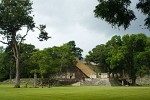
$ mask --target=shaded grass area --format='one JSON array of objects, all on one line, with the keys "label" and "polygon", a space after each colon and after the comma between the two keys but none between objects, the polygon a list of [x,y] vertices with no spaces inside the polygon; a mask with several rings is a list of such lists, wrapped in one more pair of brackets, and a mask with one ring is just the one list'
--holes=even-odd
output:
[{"label": "shaded grass area", "polygon": [[41,88],[21,88],[19,89],[13,88],[13,85],[4,85],[0,84],[0,100],[150,100],[150,87],[63,87]]}]

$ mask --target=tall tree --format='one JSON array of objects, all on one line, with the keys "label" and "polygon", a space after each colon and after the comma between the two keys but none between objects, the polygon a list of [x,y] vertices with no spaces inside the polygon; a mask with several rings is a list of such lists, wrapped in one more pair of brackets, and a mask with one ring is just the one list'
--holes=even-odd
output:
[{"label": "tall tree", "polygon": [[26,78],[31,77],[30,74],[31,76],[30,71],[34,69],[35,66],[33,65],[30,59],[31,56],[33,52],[35,52],[39,50],[37,49],[36,49],[34,45],[28,44],[21,44],[20,48],[21,46],[20,51],[20,60],[21,58],[20,64],[21,68],[20,69],[20,74],[22,75],[19,75],[23,78]]},{"label": "tall tree", "polygon": [[7,46],[5,50],[5,54],[3,63],[6,76],[6,79],[9,79],[7,78],[11,79],[15,77],[15,60],[13,56],[13,52],[11,46]]},{"label": "tall tree", "polygon": [[[95,17],[100,18],[104,20],[113,26],[121,27],[121,26],[125,29],[129,27],[131,22],[132,21],[136,19],[137,19],[135,14],[133,10],[130,7],[131,2],[134,2],[131,0],[98,0],[99,4],[96,7],[94,11],[95,15]],[[136,5],[136,7],[139,11],[140,9],[142,13],[146,16],[145,23],[144,25],[149,29],[150,29],[150,1],[148,0],[136,0],[139,1]]]},{"label": "tall tree", "polygon": [[[32,11],[32,2],[29,0],[1,0],[0,7],[0,34],[4,37],[0,41],[1,42],[5,44],[12,46],[12,48],[14,55],[16,63],[16,82],[15,86],[16,88],[20,88],[20,64],[19,66],[20,58],[20,44],[24,41],[26,36],[28,35],[29,31],[36,27],[34,22],[33,19],[33,15],[31,15]],[[46,40],[51,37],[48,37],[48,33],[44,30],[46,27],[45,25],[41,25],[37,28],[40,30],[39,38],[37,38],[41,41]],[[23,27],[26,27],[27,30],[25,34],[20,34],[19,31],[22,30]]]},{"label": "tall tree", "polygon": [[47,48],[43,50],[32,53],[32,54],[31,58],[30,58],[33,63],[34,66],[35,64],[35,69],[38,70],[38,73],[39,71],[42,77],[46,75],[46,76],[50,76],[52,74],[58,73],[65,72],[69,70],[73,70],[72,69],[76,64],[76,57],[77,57],[82,54],[81,53],[82,50],[80,48],[76,47],[76,46],[74,41],[71,41],[63,45],[58,47],[59,46],[55,46],[51,48]]},{"label": "tall tree", "polygon": [[120,36],[119,36],[116,35],[112,37],[111,40],[109,40],[106,44],[106,46],[110,48],[108,52],[108,56],[106,60],[106,61],[109,66],[109,71],[112,73],[116,73],[117,72],[121,74],[123,74],[121,72],[123,69],[123,62],[124,58],[123,60],[124,56],[122,52],[122,48],[121,50],[122,46],[122,41]]},{"label": "tall tree", "polygon": [[31,70],[32,74],[33,72],[35,76],[37,72],[38,73],[39,73],[41,77],[41,84],[43,87],[43,79],[45,74],[47,74],[47,73],[50,69],[48,68],[52,66],[50,65],[51,63],[51,58],[49,54],[47,54],[49,53],[44,50],[40,50],[42,51],[37,51],[32,53],[32,55],[30,59],[34,65],[34,68],[36,69]]},{"label": "tall tree", "polygon": [[93,61],[99,64],[103,64],[104,63],[108,66],[106,66],[109,72],[114,73],[120,73],[120,74],[124,80],[124,77],[125,79],[124,74],[128,75],[131,80],[132,84],[131,82],[132,85],[136,85],[136,79],[138,75],[142,75],[149,72],[149,60],[150,54],[149,56],[150,50],[149,52],[150,45],[149,38],[143,34],[136,34],[128,35],[129,34],[125,35],[121,38],[120,36],[114,36],[105,44],[99,45],[94,48],[87,57],[87,58],[89,61]]},{"label": "tall tree", "polygon": [[77,47],[76,48],[76,44],[75,41],[70,41],[67,43],[65,44],[68,45],[70,49],[72,54],[73,54],[80,59],[81,57],[82,59],[82,54],[83,50],[81,48]]},{"label": "tall tree", "polygon": [[6,76],[4,69],[4,64],[3,64],[5,53],[4,54],[4,49],[1,45],[0,48],[0,81],[2,81]]},{"label": "tall tree", "polygon": [[[132,84],[135,85],[136,83],[137,73],[140,68],[138,67],[141,66],[141,64],[137,62],[137,57],[139,56],[136,56],[140,54],[138,53],[144,52],[146,47],[146,41],[147,37],[143,34],[136,34],[138,35],[133,34],[131,35],[124,35],[122,38],[124,48],[125,46],[124,51],[124,57],[126,65],[128,69],[128,73],[132,81]],[[141,59],[143,59],[142,57]]]},{"label": "tall tree", "polygon": [[99,64],[99,65],[104,72],[108,72],[109,70],[109,68],[106,62],[107,56],[108,58],[108,53],[109,47],[105,47],[107,46],[103,44],[99,45],[96,46],[96,47],[92,49],[93,50],[88,53],[90,54],[86,56],[85,60],[88,62],[93,62],[97,64]]}]

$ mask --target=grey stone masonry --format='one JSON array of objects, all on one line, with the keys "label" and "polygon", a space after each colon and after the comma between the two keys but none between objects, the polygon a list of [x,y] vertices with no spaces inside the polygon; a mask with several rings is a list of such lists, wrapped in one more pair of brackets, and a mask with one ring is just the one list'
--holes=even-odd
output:
[{"label": "grey stone masonry", "polygon": [[143,76],[145,77],[137,77],[136,82],[138,85],[150,85],[150,76],[148,75]]},{"label": "grey stone masonry", "polygon": [[86,81],[81,82],[81,86],[111,86],[110,81],[109,83],[109,78],[101,79],[102,78],[98,78],[92,79],[88,78],[86,79],[84,80]]}]

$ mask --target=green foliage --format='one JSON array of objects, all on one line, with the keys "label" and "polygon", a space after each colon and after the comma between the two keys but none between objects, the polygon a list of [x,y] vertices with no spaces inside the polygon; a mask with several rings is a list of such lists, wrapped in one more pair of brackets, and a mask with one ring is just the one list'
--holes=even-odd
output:
[{"label": "green foliage", "polygon": [[[29,0],[21,1],[23,0],[2,0],[0,4],[0,34],[3,35],[3,39],[7,39],[8,43],[11,43],[14,38],[12,37],[16,37],[15,38],[18,42],[19,44],[19,40],[21,43],[25,38],[26,36],[29,31],[34,29],[35,27],[39,29],[40,30],[39,39],[40,41],[47,40],[51,37],[48,36],[48,33],[45,31],[46,25],[41,25],[38,27],[36,27],[33,18],[34,16],[30,13],[32,13],[32,2]],[[27,29],[27,33],[24,35],[19,33],[17,34],[18,31],[23,29],[22,28],[22,27],[26,27]],[[3,43],[6,43],[2,41],[0,41]]]},{"label": "green foliage", "polygon": [[[21,78],[29,78],[33,76],[33,73],[37,73],[38,76],[41,75],[48,78],[51,74],[55,74],[61,72],[65,72],[72,69],[76,64],[76,57],[80,57],[78,56],[81,55],[81,49],[77,47],[76,46],[74,41],[70,41],[70,42],[58,47],[55,46],[51,48],[47,48],[43,50],[41,50],[35,49],[35,46],[30,44],[21,44],[20,47],[20,66],[21,64],[20,70]],[[1,74],[0,76],[6,79],[16,78],[15,77],[15,60],[13,56],[13,52],[10,45],[5,49],[5,51],[3,47],[0,47],[0,70]]]},{"label": "green foliage", "polygon": [[107,69],[108,72],[113,73],[120,73],[121,76],[124,77],[123,75],[124,73],[130,76],[133,85],[135,85],[135,83],[136,77],[140,75],[141,76],[146,74],[150,74],[150,70],[149,65],[150,67],[149,59],[148,59],[150,56],[150,42],[148,37],[141,33],[139,34],[134,34],[128,35],[128,34],[121,37],[119,36],[114,36],[105,44],[99,45],[94,48],[89,54],[86,59],[88,60],[86,61],[91,61],[96,63],[103,67],[103,68]]},{"label": "green foliage", "polygon": [[4,78],[5,80],[5,73],[3,69],[4,69],[4,65],[3,64],[5,53],[4,54],[4,49],[1,45],[0,47],[0,80],[1,82]]},{"label": "green foliage", "polygon": [[106,62],[106,58],[108,57],[108,53],[107,53],[109,48],[107,47],[105,46],[107,45],[102,44],[101,45],[97,45],[96,47],[92,49],[93,50],[89,52],[89,56],[88,54],[85,59],[88,63],[88,61],[94,62],[98,64],[100,65],[98,66],[101,66],[103,70],[107,72],[109,68],[106,66],[108,66]]},{"label": "green foliage", "polygon": [[139,0],[139,2],[136,6],[137,9],[141,10],[141,11],[147,18],[143,21],[145,21],[145,27],[146,25],[149,30],[150,28],[150,1],[148,0]]},{"label": "green foliage", "polygon": [[32,62],[34,66],[35,64],[35,69],[37,69],[40,74],[45,76],[48,77],[52,74],[58,73],[61,72],[65,72],[69,70],[72,70],[72,66],[73,68],[76,64],[76,57],[81,56],[81,52],[82,50],[80,48],[76,47],[75,42],[73,41],[71,41],[61,46],[57,47],[55,46],[51,48],[47,48],[43,50],[42,50],[32,53],[32,55],[30,59]]},{"label": "green foliage", "polygon": [[[38,72],[42,75],[47,73],[48,69],[50,66],[51,57],[49,56],[48,52],[47,52],[43,50],[44,51],[39,51],[32,53],[32,55],[30,59],[32,62],[33,65],[34,63],[34,66],[35,69],[34,69],[32,71],[34,70],[35,72],[35,70],[36,69],[37,69],[36,72],[38,73]],[[50,69],[49,71],[51,71]]]},{"label": "green foliage", "polygon": [[[16,83],[15,87],[19,88],[20,86],[20,69],[20,47],[21,43],[25,40],[25,37],[29,34],[27,33],[31,30],[33,31],[34,28],[38,28],[40,30],[39,39],[43,41],[43,40],[47,40],[51,37],[48,37],[48,33],[45,30],[46,26],[44,25],[40,25],[40,27],[35,27],[35,24],[33,19],[33,15],[31,15],[32,11],[32,2],[29,0],[1,0],[0,7],[0,35],[2,36],[2,40],[0,40],[1,43],[7,44],[12,47],[12,48],[14,55],[16,63]],[[25,34],[20,34],[19,31],[22,30],[22,29],[24,26],[27,30]],[[8,42],[5,42],[6,41]]]},{"label": "green foliage", "polygon": [[25,26],[29,29],[33,29],[35,27],[34,23],[35,24],[33,20],[33,16],[30,15],[32,11],[32,6],[31,8],[32,2],[29,1],[31,0],[27,0],[23,2],[19,0],[2,0],[0,6],[0,20],[1,18],[0,22],[1,34],[8,38],[8,40],[10,40],[11,42],[12,36],[13,35],[15,35],[14,31],[15,32],[20,31],[21,27]]},{"label": "green foliage", "polygon": [[40,32],[38,39],[41,41],[47,40],[46,41],[50,38],[52,37],[49,37],[47,32],[45,31],[46,25],[39,25],[41,26],[37,29],[39,29],[41,33]]},{"label": "green foliage", "polygon": [[4,51],[4,50],[3,46],[0,46],[0,53],[3,53]]},{"label": "green foliage", "polygon": [[130,6],[131,1],[129,0],[98,0],[99,4],[96,7],[94,11],[95,15],[95,17],[97,17],[103,19],[107,22],[113,26],[117,26],[118,27],[123,26],[124,29],[128,28],[130,24],[131,21],[136,19],[136,16],[135,16],[133,11],[127,8]]},{"label": "green foliage", "polygon": [[30,58],[33,52],[39,51],[34,47],[36,46],[29,44],[21,44],[20,55],[20,60],[21,58],[20,63],[21,67],[20,70],[21,76],[22,78],[26,78],[31,77],[30,71],[34,69],[35,66],[34,66],[30,60]]},{"label": "green foliage", "polygon": [[[130,5],[132,1],[133,0],[98,0],[99,4],[95,7],[94,14],[95,12],[95,17],[103,19],[114,27],[114,26],[121,27],[121,26],[125,29],[127,29],[130,25],[131,21],[135,20],[136,19],[136,15],[135,15],[133,10],[131,10]],[[137,4],[136,3],[136,8],[142,12],[142,14],[144,14],[146,16],[145,23],[144,25],[148,28],[146,29],[150,29],[150,1],[148,0],[139,0]]]},{"label": "green foliage", "polygon": [[82,59],[82,54],[80,54],[84,51],[78,47],[76,47],[75,41],[70,41],[67,43],[65,44],[68,45],[70,49],[72,54],[76,54],[74,55],[80,59],[81,57]]},{"label": "green foliage", "polygon": [[[21,76],[22,78],[26,78],[31,77],[30,70],[34,69],[34,67],[30,60],[31,54],[32,53],[38,50],[32,45],[28,44],[21,44],[20,60],[21,60],[20,62],[21,66],[20,70]],[[8,79],[15,78],[15,60],[13,56],[13,53],[10,46],[8,46],[5,50],[3,54],[3,59],[0,63],[1,66],[2,64],[3,68],[1,71],[5,74],[4,75],[5,79]]]}]

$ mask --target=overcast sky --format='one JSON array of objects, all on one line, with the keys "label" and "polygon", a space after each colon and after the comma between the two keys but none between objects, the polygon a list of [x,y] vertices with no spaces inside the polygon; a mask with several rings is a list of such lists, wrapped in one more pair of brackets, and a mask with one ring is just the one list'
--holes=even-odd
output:
[{"label": "overcast sky", "polygon": [[[42,49],[45,48],[55,46],[59,46],[72,40],[74,40],[75,41],[77,46],[84,50],[83,55],[84,56],[97,45],[105,43],[114,35],[121,35],[135,33],[133,34],[141,33],[150,34],[150,31],[146,30],[144,30],[140,27],[139,27],[143,22],[144,18],[141,14],[140,12],[135,14],[138,16],[139,20],[134,21],[130,27],[125,32],[123,29],[117,30],[119,29],[114,29],[108,24],[100,19],[95,18],[94,15],[93,11],[98,3],[97,0],[33,0],[33,13],[35,16],[34,18],[37,25],[40,24],[46,24],[47,28],[47,31],[52,38],[45,42],[38,42],[37,38],[35,38],[39,35],[37,35],[38,31],[36,31],[27,36],[27,38],[26,43],[30,43],[36,46],[36,48]],[[136,3],[131,4],[134,6],[135,4]],[[134,10],[134,7],[130,7],[133,8]]]}]

